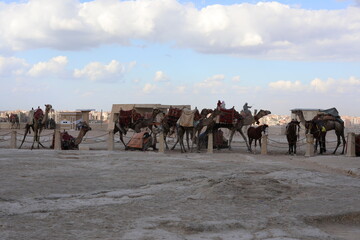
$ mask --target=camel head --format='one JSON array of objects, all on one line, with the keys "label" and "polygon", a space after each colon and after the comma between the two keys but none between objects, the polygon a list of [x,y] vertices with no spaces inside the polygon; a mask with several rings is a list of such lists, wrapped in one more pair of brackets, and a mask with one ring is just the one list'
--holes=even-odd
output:
[{"label": "camel head", "polygon": [[267,115],[271,114],[271,111],[266,110],[262,110],[262,108],[254,117],[254,121],[258,124],[260,124],[259,119]]},{"label": "camel head", "polygon": [[154,108],[152,112],[152,115],[154,118],[159,114],[164,112],[158,108]]},{"label": "camel head", "polygon": [[258,116],[260,118],[267,115],[271,114],[271,111],[267,110],[262,110],[262,109],[255,115]]},{"label": "camel head", "polygon": [[45,104],[45,111],[48,112],[52,109],[52,105],[50,104]]},{"label": "camel head", "polygon": [[89,131],[92,130],[90,126],[84,121],[85,122],[80,122],[79,125],[80,131],[83,131],[84,133],[84,134]]},{"label": "camel head", "polygon": [[206,117],[208,114],[214,112],[212,111],[214,110],[205,108],[201,110],[200,115],[204,117]]}]

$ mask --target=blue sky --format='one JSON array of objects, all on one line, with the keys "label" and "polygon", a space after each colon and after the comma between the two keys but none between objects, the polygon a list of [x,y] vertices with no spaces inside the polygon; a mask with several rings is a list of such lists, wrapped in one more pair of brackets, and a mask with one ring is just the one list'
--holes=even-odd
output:
[{"label": "blue sky", "polygon": [[341,0],[307,1],[209,1],[144,0],[130,1],[106,0],[83,1],[73,0],[53,0],[9,1],[0,1],[0,79],[2,88],[0,110],[28,109],[49,103],[57,110],[73,110],[81,108],[110,110],[113,103],[140,103],[189,104],[193,107],[215,107],[217,100],[225,100],[227,107],[235,106],[239,111],[245,102],[257,109],[267,109],[276,114],[288,114],[291,108],[325,108],[336,107],[342,115],[359,116],[360,92],[360,1]]}]

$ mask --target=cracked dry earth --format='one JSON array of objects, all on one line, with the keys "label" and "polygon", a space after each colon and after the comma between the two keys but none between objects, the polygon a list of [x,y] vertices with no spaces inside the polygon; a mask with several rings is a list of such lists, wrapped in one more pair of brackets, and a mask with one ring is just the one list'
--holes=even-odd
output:
[{"label": "cracked dry earth", "polygon": [[[0,150],[0,177],[1,181],[0,204],[0,239],[138,239],[142,240],[173,239],[244,239],[279,240],[302,239],[360,239],[360,185],[359,176],[332,168],[325,168],[307,161],[305,157],[271,156],[233,153],[228,151],[218,152],[210,155],[203,153],[181,154],[177,153],[131,152],[84,151],[12,150]],[[336,156],[340,161],[347,161],[346,157]]]}]

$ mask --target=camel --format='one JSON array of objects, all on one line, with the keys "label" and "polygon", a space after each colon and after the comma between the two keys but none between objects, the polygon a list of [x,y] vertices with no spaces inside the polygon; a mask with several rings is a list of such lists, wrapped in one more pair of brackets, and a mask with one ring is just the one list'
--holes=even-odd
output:
[{"label": "camel", "polygon": [[357,134],[355,137],[355,150],[356,156],[360,156],[360,134]]},{"label": "camel", "polygon": [[[129,121],[129,122],[125,124],[121,124],[119,120],[115,121],[115,126],[113,132],[115,135],[118,131],[120,135],[120,139],[124,146],[126,147],[126,145],[123,139],[123,135],[127,134],[128,129],[133,129],[136,133],[140,132],[142,128],[148,128],[152,131],[153,131],[152,127],[154,126],[154,123],[156,116],[163,112],[159,109],[154,108],[152,112],[152,116],[149,118],[145,119],[141,117],[140,117],[133,122]],[[135,115],[139,116],[140,114],[135,111],[137,110],[133,109],[132,111],[134,116]],[[155,147],[156,142],[157,141],[153,141]]]},{"label": "camel", "polygon": [[168,114],[166,114],[163,118],[160,123],[160,127],[163,133],[164,138],[164,142],[167,150],[169,150],[169,148],[166,139],[167,136],[170,135],[176,131],[176,123],[180,117],[183,109],[175,108],[170,107]]},{"label": "camel", "polygon": [[40,139],[40,135],[45,125],[48,120],[48,116],[51,109],[52,109],[52,105],[48,104],[45,104],[45,115],[43,112],[40,108],[37,109],[34,115],[34,117],[31,123],[26,124],[24,137],[20,146],[19,149],[21,148],[23,144],[28,133],[30,133],[30,129],[32,129],[34,133],[33,142],[31,149],[35,148],[34,147],[35,142],[37,142],[38,143],[37,148],[39,148],[40,144],[44,149],[45,147],[41,144]]},{"label": "camel", "polygon": [[[187,145],[189,150],[190,150],[189,137],[189,135],[192,135],[191,138],[194,134],[194,129],[196,125],[197,125],[201,118],[203,118],[206,113],[203,109],[202,113],[203,115],[200,114],[197,108],[194,110],[183,110],[178,123],[177,124],[176,128],[177,132],[177,140],[174,145],[171,149],[173,150],[177,144],[178,143],[180,144],[181,152],[186,152],[186,150],[183,141],[184,136],[186,133]],[[186,123],[186,125],[181,125],[183,120],[184,119]]]},{"label": "camel", "polygon": [[252,141],[255,140],[255,142],[254,144],[256,149],[256,142],[259,141],[260,148],[261,146],[261,141],[262,133],[266,134],[266,128],[267,130],[268,126],[269,125],[265,124],[257,127],[256,128],[251,126],[251,127],[248,128],[247,133],[248,136],[250,149],[251,149]]},{"label": "camel", "polygon": [[9,115],[10,114],[6,114],[7,117],[9,122],[11,123],[11,127],[10,127],[11,129],[15,128],[20,129],[20,127],[19,118],[17,114],[12,113]]},{"label": "camel", "polygon": [[[320,128],[324,127],[327,133],[327,131],[335,130],[335,133],[337,137],[337,145],[333,153],[334,155],[341,143],[341,139],[342,139],[343,147],[341,154],[344,154],[346,142],[344,132],[344,124],[336,120],[329,119],[327,120],[317,120]],[[307,122],[305,119],[303,114],[301,110],[296,110],[298,111],[294,111],[294,112],[299,118],[301,122],[305,127]],[[324,139],[325,141],[325,137],[324,135]],[[318,139],[319,141],[321,140],[319,139]]]},{"label": "camel", "polygon": [[299,137],[300,126],[300,122],[296,121],[297,120],[292,120],[286,127],[286,135],[289,147],[288,154],[294,155],[295,154],[296,156],[296,144]]},{"label": "camel", "polygon": [[195,126],[192,141],[192,145],[191,149],[193,150],[193,145],[196,141],[197,147],[197,151],[199,152],[201,147],[200,140],[200,134],[203,128],[206,127],[206,134],[210,133],[208,132],[213,132],[216,123],[216,119],[221,113],[221,112],[217,107],[215,110],[209,109],[203,109],[201,112],[201,116],[202,116],[198,124]]},{"label": "camel", "polygon": [[314,120],[310,120],[312,121],[306,121],[305,127],[306,131],[305,134],[312,134],[315,140],[314,153],[316,153],[318,145],[319,145],[320,150],[320,154],[324,154],[322,153],[326,152],[326,130],[322,125],[322,124]]},{"label": "camel", "polygon": [[[72,136],[68,134],[69,133],[65,131],[60,134],[61,140],[61,149],[64,150],[78,150],[79,148],[79,146],[87,132],[91,130],[91,128],[85,121],[79,123],[79,128],[80,130],[78,136],[75,138]],[[54,148],[55,134],[54,132],[53,142],[50,148]]]},{"label": "camel", "polygon": [[216,129],[218,128],[222,128],[222,127],[230,129],[229,146],[229,150],[231,150],[231,145],[233,137],[236,131],[240,133],[244,140],[246,144],[248,151],[251,152],[251,149],[249,145],[246,137],[242,129],[244,126],[248,126],[258,122],[259,125],[259,120],[263,117],[271,113],[270,111],[261,109],[260,111],[253,116],[254,115],[247,115],[249,114],[243,115],[244,114],[241,115],[236,112],[236,120],[234,123],[230,124],[225,124],[219,123],[221,124],[216,124]]}]

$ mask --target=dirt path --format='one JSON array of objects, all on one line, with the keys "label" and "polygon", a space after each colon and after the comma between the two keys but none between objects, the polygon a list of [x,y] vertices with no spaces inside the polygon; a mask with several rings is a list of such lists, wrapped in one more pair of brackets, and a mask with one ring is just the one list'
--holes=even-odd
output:
[{"label": "dirt path", "polygon": [[[203,153],[181,154],[162,154],[151,152],[65,151],[34,150],[36,151],[0,149],[0,177],[2,185],[0,192],[0,239],[216,239],[357,239],[360,227],[360,183],[357,170],[360,166],[358,159],[335,156],[323,156],[315,158],[244,154],[221,151],[211,155]],[[354,174],[346,173],[349,165]]]}]

